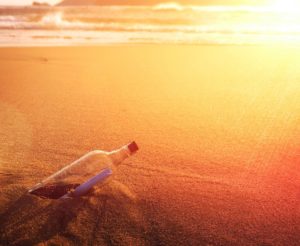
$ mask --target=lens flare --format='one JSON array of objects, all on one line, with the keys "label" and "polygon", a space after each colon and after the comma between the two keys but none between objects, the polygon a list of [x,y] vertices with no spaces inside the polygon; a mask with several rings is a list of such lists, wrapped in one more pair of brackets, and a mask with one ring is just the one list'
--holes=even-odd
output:
[{"label": "lens flare", "polygon": [[7,166],[12,167],[17,166],[19,161],[24,159],[30,149],[32,141],[32,133],[31,128],[24,114],[14,107],[8,104],[0,102],[0,167]]}]

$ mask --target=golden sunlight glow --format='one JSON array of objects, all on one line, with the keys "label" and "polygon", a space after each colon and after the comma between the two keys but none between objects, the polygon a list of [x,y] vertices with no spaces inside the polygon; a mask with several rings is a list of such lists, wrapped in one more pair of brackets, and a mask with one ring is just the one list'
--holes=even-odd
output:
[{"label": "golden sunlight glow", "polygon": [[161,10],[165,10],[172,9],[177,10],[181,10],[184,8],[181,5],[175,2],[167,2],[169,3],[164,3],[156,5],[154,8],[154,9]]},{"label": "golden sunlight glow", "polygon": [[281,11],[285,11],[300,12],[300,1],[298,0],[275,0],[270,2],[271,7],[275,9],[276,10]]}]

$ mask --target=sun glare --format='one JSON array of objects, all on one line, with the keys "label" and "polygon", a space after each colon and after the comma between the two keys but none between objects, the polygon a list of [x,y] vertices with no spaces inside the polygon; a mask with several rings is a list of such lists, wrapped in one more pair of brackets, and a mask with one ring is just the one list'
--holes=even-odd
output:
[{"label": "sun glare", "polygon": [[165,3],[159,4],[154,7],[154,9],[161,10],[181,10],[184,8],[181,5],[175,2],[168,2],[170,3]]},{"label": "sun glare", "polygon": [[285,11],[300,12],[300,1],[298,0],[277,0],[270,2],[271,7],[275,9],[276,10],[281,11]]}]

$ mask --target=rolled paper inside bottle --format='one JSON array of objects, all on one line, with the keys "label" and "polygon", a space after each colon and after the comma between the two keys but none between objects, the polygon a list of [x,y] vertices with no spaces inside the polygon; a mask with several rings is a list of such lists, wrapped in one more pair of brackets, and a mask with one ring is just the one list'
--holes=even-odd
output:
[{"label": "rolled paper inside bottle", "polygon": [[87,193],[92,187],[99,183],[105,181],[111,174],[112,176],[112,170],[109,168],[107,168],[95,176],[90,179],[79,186],[72,192],[72,196],[74,197],[78,197],[83,195]]}]

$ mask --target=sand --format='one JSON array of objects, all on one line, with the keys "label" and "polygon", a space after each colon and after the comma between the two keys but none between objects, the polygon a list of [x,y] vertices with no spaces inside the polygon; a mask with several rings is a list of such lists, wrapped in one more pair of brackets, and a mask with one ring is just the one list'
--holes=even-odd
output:
[{"label": "sand", "polygon": [[[0,48],[0,245],[276,245],[299,245],[300,239],[300,123],[300,48],[290,47],[236,46],[193,46],[140,45],[136,46],[9,48]],[[127,143],[134,139],[140,146],[140,151],[121,166],[112,181],[105,186],[97,189],[87,197],[64,202],[42,199],[25,193],[31,186],[92,149],[113,150]]]}]

